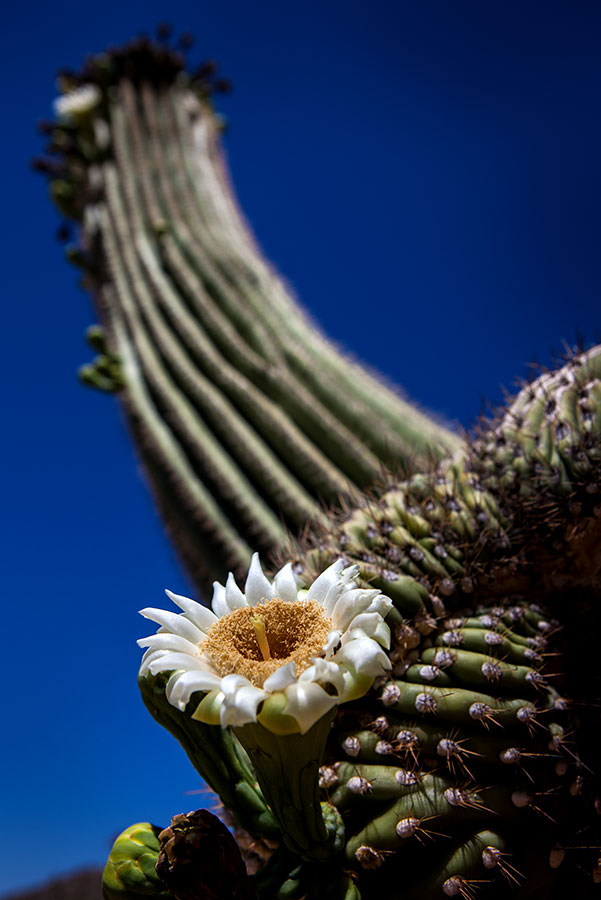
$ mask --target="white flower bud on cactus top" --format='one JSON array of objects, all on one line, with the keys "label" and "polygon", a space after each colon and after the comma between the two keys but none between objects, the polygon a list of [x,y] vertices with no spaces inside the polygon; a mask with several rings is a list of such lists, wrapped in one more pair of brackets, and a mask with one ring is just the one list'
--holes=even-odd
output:
[{"label": "white flower bud on cactus top", "polygon": [[55,113],[58,117],[63,119],[87,113],[97,106],[101,98],[101,93],[98,87],[93,84],[84,84],[56,98],[53,105]]},{"label": "white flower bud on cactus top", "polygon": [[377,590],[356,587],[358,566],[345,567],[342,559],[332,564],[307,590],[299,588],[290,562],[277,573],[272,583],[263,573],[257,553],[253,556],[243,593],[230,573],[225,586],[215,582],[211,611],[195,601],[167,592],[168,596],[183,612],[179,614],[156,609],[143,609],[141,614],[161,626],[156,634],[137,642],[146,648],[139,675],[173,672],[166,686],[167,700],[183,711],[196,691],[206,693],[192,716],[204,722],[226,726],[240,726],[257,721],[275,733],[305,732],[335,705],[365,694],[375,678],[390,668],[390,662],[382,647],[389,648],[390,634],[384,620],[392,601]]}]

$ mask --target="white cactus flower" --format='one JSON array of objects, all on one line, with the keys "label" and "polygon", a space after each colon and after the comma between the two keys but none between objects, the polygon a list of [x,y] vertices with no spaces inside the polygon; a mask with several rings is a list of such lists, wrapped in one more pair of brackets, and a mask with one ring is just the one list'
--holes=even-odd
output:
[{"label": "white cactus flower", "polygon": [[229,726],[239,726],[258,721],[274,733],[305,732],[333,706],[365,694],[375,678],[390,668],[390,661],[382,647],[389,648],[390,633],[384,619],[393,602],[377,590],[356,587],[359,566],[346,567],[340,559],[323,572],[307,590],[299,589],[291,564],[286,564],[271,582],[262,571],[258,555],[254,553],[243,593],[230,573],[225,586],[215,581],[211,610],[190,599],[166,592],[182,613],[146,608],[140,614],[161,626],[156,634],[138,641],[146,649],[139,675],[173,672],[165,688],[169,703],[183,711],[196,691],[206,693],[192,716],[202,721]]},{"label": "white cactus flower", "polygon": [[63,119],[87,113],[97,106],[101,98],[101,93],[97,85],[89,83],[79,86],[56,98],[53,105],[55,113],[58,117]]}]

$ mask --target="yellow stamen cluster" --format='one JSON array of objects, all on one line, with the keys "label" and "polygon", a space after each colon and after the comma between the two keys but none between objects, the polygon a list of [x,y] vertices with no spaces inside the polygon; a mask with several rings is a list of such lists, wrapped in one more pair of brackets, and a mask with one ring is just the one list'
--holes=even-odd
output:
[{"label": "yellow stamen cluster", "polygon": [[298,675],[308,667],[314,657],[320,655],[334,624],[317,601],[292,603],[276,598],[256,606],[237,609],[223,617],[211,627],[201,649],[206,653],[221,676],[234,673],[244,675],[254,686],[261,687],[265,680],[279,668],[292,661],[296,662]]}]

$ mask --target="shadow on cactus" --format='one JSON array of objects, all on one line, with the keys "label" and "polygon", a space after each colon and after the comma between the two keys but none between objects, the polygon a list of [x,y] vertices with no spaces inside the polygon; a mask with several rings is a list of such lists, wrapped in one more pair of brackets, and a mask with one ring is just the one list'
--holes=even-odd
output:
[{"label": "shadow on cactus", "polygon": [[[597,761],[599,732],[597,647],[601,521],[601,347],[576,356],[524,388],[511,405],[464,443],[336,351],[305,317],[259,254],[239,215],[224,170],[211,94],[217,83],[212,66],[187,74],[180,56],[167,47],[142,40],[89,61],[81,73],[66,73],[48,160],[37,165],[51,176],[51,193],[62,212],[79,224],[79,242],[68,255],[83,271],[103,322],[87,334],[99,357],[80,374],[87,384],[118,395],[162,516],[199,590],[215,576],[211,608],[170,593],[175,608],[142,610],[159,630],[139,642],[145,649],[138,682],[148,710],[181,743],[195,768],[218,796],[231,833],[205,810],[177,816],[166,830],[142,822],[118,837],[104,872],[106,900],[151,896],[193,900],[216,897],[369,900],[373,898],[547,898],[596,896],[601,878]],[[267,578],[253,549],[272,562]]]}]

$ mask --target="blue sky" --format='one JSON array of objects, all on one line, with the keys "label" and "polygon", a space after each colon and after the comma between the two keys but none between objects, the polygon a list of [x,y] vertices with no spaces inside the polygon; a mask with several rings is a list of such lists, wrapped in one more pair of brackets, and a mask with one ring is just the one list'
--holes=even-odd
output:
[{"label": "blue sky", "polygon": [[171,815],[199,805],[198,780],[176,743],[150,720],[138,698],[135,679],[139,656],[134,640],[148,631],[135,610],[161,603],[162,589],[190,590],[161,531],[114,401],[79,387],[74,371],[90,358],[82,333],[95,316],[53,236],[58,220],[46,198],[43,180],[30,173],[27,160],[42,148],[34,122],[50,114],[55,69],[79,64],[86,53],[121,42],[165,19],[198,37],[192,59],[215,57],[236,88],[220,105],[230,123],[226,148],[241,204],[266,252],[325,330],[343,346],[403,386],[416,401],[467,427],[487,400],[497,403],[533,359],[548,364],[564,342],[601,340],[599,297],[601,282],[601,56],[601,6],[592,3],[488,2],[315,0],[253,3],[107,2],[84,6],[69,2],[16,4],[3,15],[0,89],[4,108],[2,240],[5,296],[1,360],[4,408],[2,529],[4,604],[4,738],[0,768],[5,859],[0,867],[0,892],[11,891],[84,864],[104,862],[113,835],[135,820],[166,824]]}]

